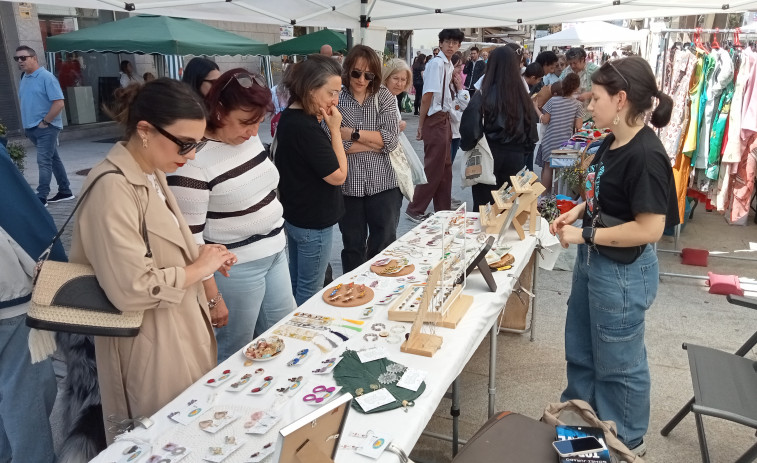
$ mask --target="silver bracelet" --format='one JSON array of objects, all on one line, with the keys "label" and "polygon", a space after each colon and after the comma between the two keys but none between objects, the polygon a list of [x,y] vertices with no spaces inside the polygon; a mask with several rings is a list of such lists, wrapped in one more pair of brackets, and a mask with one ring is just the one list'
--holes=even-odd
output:
[{"label": "silver bracelet", "polygon": [[223,294],[219,291],[216,296],[208,300],[208,306],[209,310],[210,310],[214,309],[217,304],[223,299],[222,295]]}]

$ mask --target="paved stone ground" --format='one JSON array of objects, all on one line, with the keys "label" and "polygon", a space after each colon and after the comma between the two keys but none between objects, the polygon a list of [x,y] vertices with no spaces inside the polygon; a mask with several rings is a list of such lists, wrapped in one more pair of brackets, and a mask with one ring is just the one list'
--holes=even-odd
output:
[{"label": "paved stone ground", "polygon": [[[660,437],[659,430],[692,394],[687,358],[680,344],[688,342],[734,351],[757,327],[757,312],[729,305],[723,296],[709,295],[702,281],[662,277],[657,299],[647,315],[646,340],[652,375],[652,416],[647,439],[650,449],[646,462],[693,462],[700,461],[694,420],[688,416],[668,438]],[[536,341],[530,343],[527,336],[499,334],[497,350],[497,409],[514,411],[538,418],[547,404],[558,400],[565,383],[563,339],[566,303],[570,290],[572,272],[568,271],[541,271],[537,280]],[[708,249],[712,252],[740,252],[740,256],[754,256],[757,248],[752,217],[745,228],[728,226],[718,213],[705,213],[700,207],[684,230],[678,248],[688,247]],[[469,438],[486,420],[486,404],[489,344],[488,337],[477,350],[461,375],[461,438]],[[713,462],[733,461],[755,441],[753,431],[715,419],[705,419]],[[75,192],[79,192],[84,176],[75,175],[76,171],[92,167],[104,157],[111,145],[90,140],[76,140],[61,143],[60,152]],[[750,278],[757,277],[755,262],[711,258],[708,268],[686,267],[674,254],[660,254],[661,270],[676,273],[706,275],[707,270],[722,274],[734,274]],[[422,437],[413,451],[412,457],[423,461],[451,462],[450,445],[439,440]],[[451,430],[450,402],[443,399],[426,430],[448,434]],[[50,204],[48,209],[59,226],[68,215],[74,202]],[[460,156],[454,167],[453,197],[471,202],[470,192],[461,188],[459,182]],[[340,258],[341,240],[336,237],[331,261],[335,275],[341,274]],[[36,187],[37,171],[32,150],[25,175],[31,186]],[[412,228],[413,224],[402,215],[399,226],[398,237]],[[415,134],[418,118],[406,115],[408,134]],[[55,430],[60,430],[60,411],[56,410],[51,420]],[[673,249],[673,238],[663,237],[659,247]],[[260,137],[270,142],[270,129],[263,125]],[[55,363],[59,376],[65,375],[65,365]],[[69,249],[71,229],[64,236],[64,246]],[[412,141],[418,153],[422,156],[422,143]],[[568,257],[561,259],[569,270],[571,261]],[[757,358],[757,353],[751,352],[751,358]]]}]

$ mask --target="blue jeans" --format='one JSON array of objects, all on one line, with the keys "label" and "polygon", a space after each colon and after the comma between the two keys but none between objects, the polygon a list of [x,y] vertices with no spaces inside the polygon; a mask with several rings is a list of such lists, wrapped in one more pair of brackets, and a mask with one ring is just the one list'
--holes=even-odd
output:
[{"label": "blue jeans", "polygon": [[461,142],[461,138],[457,137],[459,138],[452,138],[451,143],[451,162],[454,163],[455,158],[458,151],[460,147]]},{"label": "blue jeans", "polygon": [[41,199],[47,199],[50,192],[50,184],[52,176],[54,176],[58,185],[58,192],[62,194],[71,194],[70,185],[65,168],[60,158],[57,148],[57,142],[60,129],[53,126],[49,126],[44,128],[36,127],[24,130],[27,138],[35,144],[37,151],[37,161],[39,173],[39,184],[37,188],[37,196]]},{"label": "blue jeans", "polygon": [[57,393],[56,381],[50,358],[35,364],[31,363],[28,342],[29,328],[25,325],[26,314],[0,321],[0,462],[35,462],[46,463],[55,461],[51,428],[49,418]]},{"label": "blue jeans", "polygon": [[215,280],[229,311],[229,320],[226,326],[215,330],[218,346],[218,363],[222,362],[247,345],[250,341],[264,332],[295,309],[290,283],[289,271],[285,251],[283,250],[274,255],[249,262],[232,266],[229,277],[216,273]]},{"label": "blue jeans", "polygon": [[286,221],[284,225],[287,236],[287,243],[289,255],[289,267],[292,289],[297,305],[301,305],[323,288],[326,269],[331,255],[333,232],[333,226],[322,229],[308,229],[296,227]]},{"label": "blue jeans", "polygon": [[652,246],[648,245],[640,257],[632,264],[619,264],[592,250],[590,261],[587,266],[587,246],[582,244],[578,248],[565,328],[565,345],[568,384],[560,400],[581,399],[592,405],[601,420],[613,420],[617,424],[618,436],[630,449],[636,447],[641,441],[648,428],[650,413],[650,376],[644,339],[646,310],[651,306],[657,294],[659,274],[658,261]]}]

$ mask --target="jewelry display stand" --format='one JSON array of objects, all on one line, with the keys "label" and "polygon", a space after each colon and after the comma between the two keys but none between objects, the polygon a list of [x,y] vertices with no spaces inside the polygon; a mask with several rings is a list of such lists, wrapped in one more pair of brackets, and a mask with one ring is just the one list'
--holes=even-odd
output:
[{"label": "jewelry display stand", "polygon": [[434,289],[440,280],[442,263],[440,262],[431,271],[427,285],[423,292],[418,311],[409,334],[400,347],[401,352],[424,356],[428,357],[432,357],[441,346],[443,341],[443,338],[434,334],[421,333],[424,324],[427,311],[432,299]]},{"label": "jewelry display stand", "polygon": [[[546,189],[541,183],[537,181],[538,178],[535,173],[528,171],[523,172],[525,173],[510,177],[514,189],[518,196],[519,202],[518,208],[515,213],[513,224],[521,241],[525,239],[524,225],[530,220],[530,224],[537,224],[540,216],[537,207],[537,202],[538,198]],[[537,234],[536,226],[531,226],[529,231],[532,236]]]},{"label": "jewelry display stand", "polygon": [[[354,285],[350,288],[350,284],[331,287],[322,293],[322,299],[329,305],[336,307],[357,307],[368,303],[374,299],[374,291],[369,287],[365,285]],[[361,292],[366,293],[361,297],[359,296]],[[351,290],[351,294],[347,294]]]},{"label": "jewelry display stand", "polygon": [[394,273],[384,273],[385,269],[390,268],[393,266],[397,266],[399,261],[393,259],[387,264],[383,266],[379,266],[371,265],[370,268],[371,271],[380,276],[389,277],[400,277],[409,275],[415,271],[415,266],[412,264],[408,264],[398,272]]}]

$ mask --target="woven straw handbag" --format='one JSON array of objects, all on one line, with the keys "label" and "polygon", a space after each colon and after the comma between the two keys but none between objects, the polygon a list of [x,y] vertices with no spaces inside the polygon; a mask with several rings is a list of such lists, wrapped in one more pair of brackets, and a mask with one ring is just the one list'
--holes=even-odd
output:
[{"label": "woven straw handbag", "polygon": [[[81,205],[94,184],[105,175],[112,173],[123,174],[118,170],[109,170],[96,177],[88,188],[82,195],[68,218],[37,262],[31,301],[26,322],[29,327],[49,331],[58,331],[79,334],[102,336],[132,337],[138,335],[142,322],[143,312],[121,312],[109,300],[97,280],[92,267],[88,265],[47,260],[53,245],[58,240],[76,211]],[[147,251],[146,257],[152,256],[146,230],[146,226],[143,215],[141,230]]]}]

